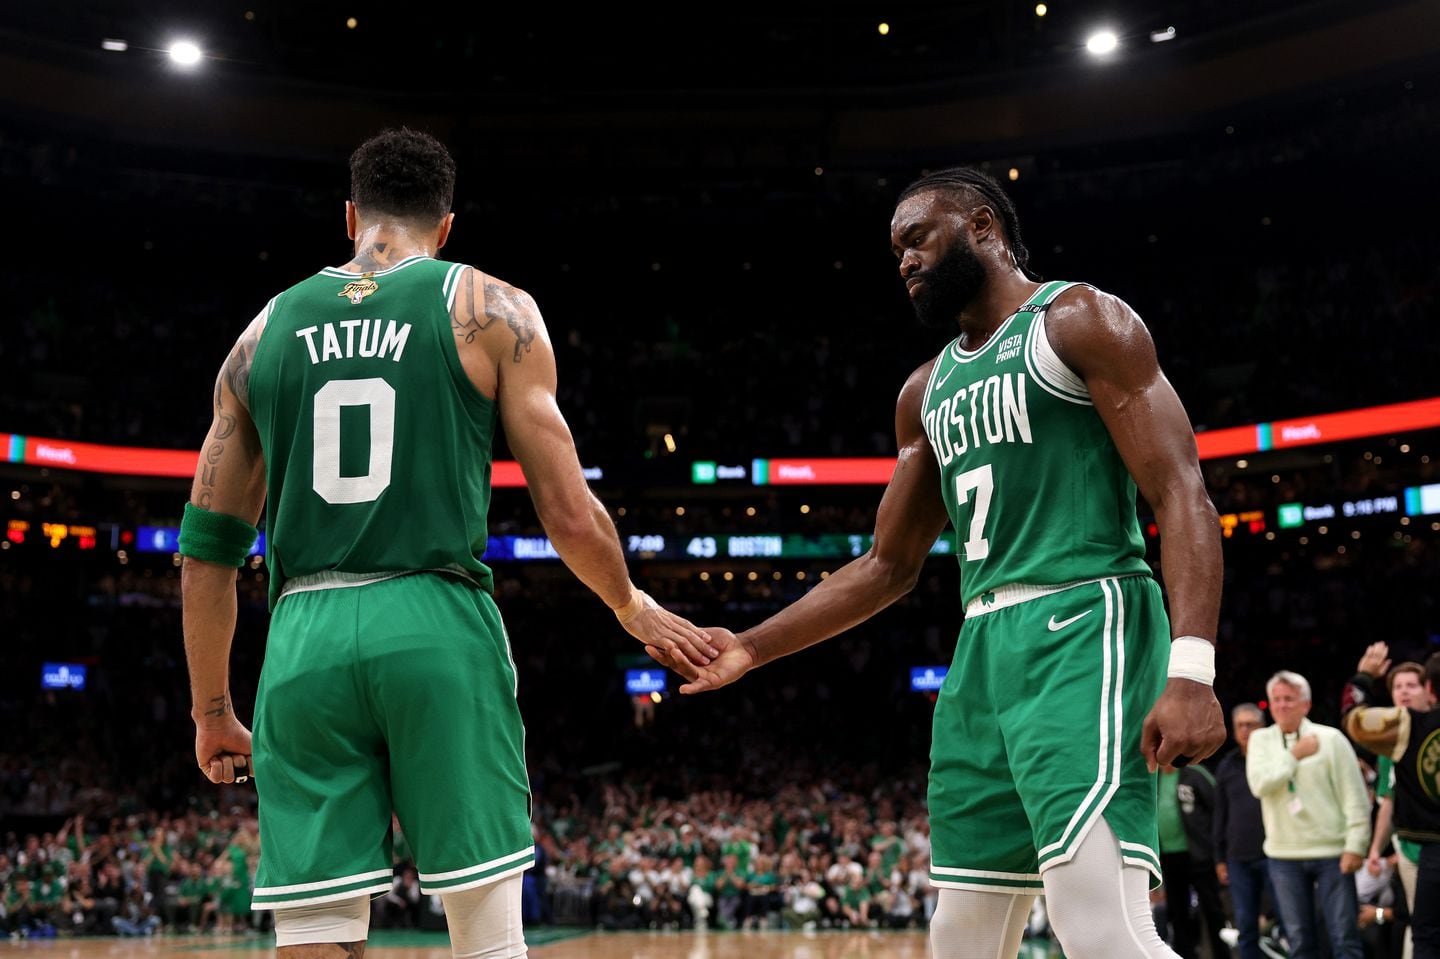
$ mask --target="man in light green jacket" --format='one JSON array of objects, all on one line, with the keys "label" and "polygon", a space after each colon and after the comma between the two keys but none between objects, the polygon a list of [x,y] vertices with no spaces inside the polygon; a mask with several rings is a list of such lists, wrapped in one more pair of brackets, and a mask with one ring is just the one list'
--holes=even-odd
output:
[{"label": "man in light green jacket", "polygon": [[1312,695],[1308,681],[1295,672],[1281,671],[1269,680],[1266,690],[1275,724],[1252,733],[1245,767],[1251,791],[1260,799],[1266,836],[1264,847],[1292,959],[1315,959],[1319,955],[1315,921],[1317,902],[1337,959],[1364,959],[1357,927],[1358,909],[1353,874],[1362,866],[1370,841],[1370,800],[1352,747],[1341,730],[1308,721]]}]

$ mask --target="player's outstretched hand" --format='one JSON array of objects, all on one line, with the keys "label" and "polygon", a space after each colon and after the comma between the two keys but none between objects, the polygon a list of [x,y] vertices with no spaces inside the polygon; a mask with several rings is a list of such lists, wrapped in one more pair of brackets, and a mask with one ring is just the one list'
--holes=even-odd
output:
[{"label": "player's outstretched hand", "polygon": [[697,665],[675,654],[647,646],[647,652],[659,663],[674,670],[689,682],[680,687],[680,693],[687,695],[715,689],[734,682],[756,665],[757,660],[750,644],[727,629],[712,627],[704,630],[710,646],[718,650],[718,654],[709,665]]},{"label": "player's outstretched hand", "polygon": [[644,591],[636,590],[631,608],[616,611],[617,617],[626,631],[646,645],[678,656],[691,665],[704,667],[721,654],[721,650],[710,643],[705,631],[661,606]]},{"label": "player's outstretched hand", "polygon": [[251,732],[230,713],[222,720],[206,719],[203,724],[197,723],[195,751],[198,767],[212,783],[246,782],[253,774],[251,761],[252,743]]},{"label": "player's outstretched hand", "polygon": [[1386,675],[1391,667],[1392,662],[1389,656],[1388,644],[1383,641],[1378,641],[1368,646],[1357,666],[1357,672],[1367,674],[1377,679]]},{"label": "player's outstretched hand", "polygon": [[1212,687],[1189,679],[1171,678],[1143,724],[1141,748],[1151,773],[1162,767],[1170,768],[1198,762],[1210,756],[1224,744],[1226,736],[1223,714]]}]

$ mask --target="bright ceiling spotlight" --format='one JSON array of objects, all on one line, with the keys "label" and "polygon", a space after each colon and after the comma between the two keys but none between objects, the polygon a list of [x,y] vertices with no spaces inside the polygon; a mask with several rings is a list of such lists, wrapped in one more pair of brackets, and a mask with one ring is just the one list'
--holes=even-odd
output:
[{"label": "bright ceiling spotlight", "polygon": [[180,40],[171,44],[168,53],[172,61],[181,66],[188,67],[196,65],[202,59],[202,51],[196,43],[188,40]]},{"label": "bright ceiling spotlight", "polygon": [[1094,32],[1087,39],[1085,45],[1088,52],[1097,56],[1104,56],[1114,52],[1119,44],[1119,38],[1113,31],[1107,29]]},{"label": "bright ceiling spotlight", "polygon": [[102,50],[113,52],[124,52],[128,50],[128,44],[125,40],[109,38],[104,38],[101,43]]}]

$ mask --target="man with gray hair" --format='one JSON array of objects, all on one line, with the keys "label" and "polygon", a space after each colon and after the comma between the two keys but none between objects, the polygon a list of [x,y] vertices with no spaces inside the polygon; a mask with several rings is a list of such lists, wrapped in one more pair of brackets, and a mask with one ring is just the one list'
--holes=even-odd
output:
[{"label": "man with gray hair", "polygon": [[1246,758],[1252,734],[1266,725],[1263,711],[1252,702],[1234,706],[1231,712],[1233,732],[1237,747],[1222,759],[1216,771],[1216,801],[1213,825],[1216,868],[1221,882],[1229,885],[1238,937],[1237,948],[1241,959],[1261,959],[1259,919],[1263,891],[1269,886],[1268,865],[1263,846],[1265,836],[1260,802],[1250,791],[1246,773]]},{"label": "man with gray hair", "polygon": [[1370,803],[1353,748],[1339,729],[1310,722],[1311,690],[1308,681],[1297,673],[1281,670],[1267,682],[1266,691],[1275,725],[1251,733],[1245,768],[1251,792],[1260,799],[1266,838],[1264,846],[1292,959],[1316,959],[1319,955],[1315,920],[1317,904],[1328,933],[1335,959],[1363,959],[1363,947],[1357,930],[1358,906],[1353,874],[1362,866],[1370,841]]}]

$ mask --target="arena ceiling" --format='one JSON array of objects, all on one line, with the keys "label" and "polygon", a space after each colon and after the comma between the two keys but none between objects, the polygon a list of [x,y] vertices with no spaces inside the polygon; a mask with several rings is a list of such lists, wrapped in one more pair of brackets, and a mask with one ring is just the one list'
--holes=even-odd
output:
[{"label": "arena ceiling", "polygon": [[[6,4],[0,15],[0,115],[32,129],[103,141],[190,147],[226,154],[334,161],[368,131],[403,123],[429,130],[497,169],[797,169],[883,166],[903,153],[909,166],[960,157],[1021,156],[1070,145],[1222,129],[1242,113],[1250,126],[1276,113],[1343,95],[1358,82],[1410,82],[1440,75],[1440,6],[1430,0],[1245,0],[975,0],[853,3],[594,5],[563,14],[557,5],[485,5],[464,17],[449,6],[350,0],[296,3],[279,0],[84,0],[62,4]],[[1085,41],[1103,28],[1113,31],[1120,46],[1107,57],[1089,54]],[[194,41],[200,60],[187,69],[167,53],[180,39]]]},{"label": "arena ceiling", "polygon": [[780,95],[859,95],[1001,77],[1085,58],[1085,39],[1098,30],[1113,30],[1126,57],[1157,56],[1181,60],[1208,46],[1238,47],[1330,23],[1392,4],[1382,2],[1255,0],[1221,3],[1210,0],[989,0],[756,3],[590,4],[562,12],[562,4],[517,3],[474,5],[468,17],[449,5],[343,0],[297,3],[280,0],[92,0],[61,4],[8,4],[0,16],[0,41],[48,59],[96,58],[105,39],[122,41],[128,48],[107,55],[145,63],[183,37],[203,48],[208,66],[231,75],[346,87],[376,96],[413,95],[491,99],[526,105],[592,100],[643,103],[674,96],[744,99]]}]

